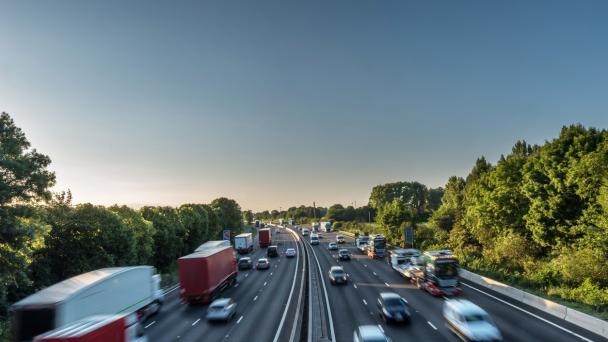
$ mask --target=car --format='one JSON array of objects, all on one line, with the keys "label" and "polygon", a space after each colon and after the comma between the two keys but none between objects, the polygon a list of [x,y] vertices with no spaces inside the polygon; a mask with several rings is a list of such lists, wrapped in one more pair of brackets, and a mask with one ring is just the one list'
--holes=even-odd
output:
[{"label": "car", "polygon": [[209,306],[207,312],[206,319],[210,321],[228,321],[236,315],[236,308],[237,304],[230,298],[219,298],[212,302]]},{"label": "car", "polygon": [[347,282],[347,276],[342,266],[332,266],[329,271],[329,278],[332,285],[341,284],[346,284]]},{"label": "car", "polygon": [[338,250],[338,245],[334,242],[330,242],[328,245],[328,249],[331,250]]},{"label": "car", "polygon": [[387,336],[385,334],[378,325],[363,325],[357,327],[353,334],[353,342],[392,342],[392,340]]},{"label": "car", "polygon": [[342,244],[346,243],[346,241],[344,237],[345,236],[339,235],[337,235],[336,238],[336,240],[338,244]]},{"label": "car", "polygon": [[270,268],[270,263],[268,259],[266,258],[259,258],[256,264],[256,269],[261,270]]},{"label": "car", "polygon": [[398,295],[394,293],[384,292],[380,294],[377,300],[377,305],[380,315],[387,324],[392,322],[396,323],[400,323],[409,322],[411,317],[410,309],[408,303],[405,299]]},{"label": "car", "polygon": [[339,259],[340,260],[344,261],[347,260],[351,260],[351,253],[346,249],[340,249],[338,253]]},{"label": "car", "polygon": [[250,269],[253,267],[253,263],[251,258],[249,257],[243,257],[238,260],[238,268],[241,269]]},{"label": "car", "polygon": [[319,238],[317,234],[311,234],[310,237],[310,244],[313,245],[318,245],[319,243]]},{"label": "car", "polygon": [[278,247],[275,245],[270,245],[272,246],[268,246],[267,251],[267,257],[278,257]]},{"label": "car", "polygon": [[291,257],[295,257],[297,253],[295,248],[288,248],[285,252],[285,256],[289,258]]},{"label": "car", "polygon": [[495,324],[485,310],[473,303],[467,300],[459,299],[453,299],[451,300],[446,300],[443,305],[443,315],[446,320],[446,324],[451,331],[464,341],[502,341],[502,336]]}]

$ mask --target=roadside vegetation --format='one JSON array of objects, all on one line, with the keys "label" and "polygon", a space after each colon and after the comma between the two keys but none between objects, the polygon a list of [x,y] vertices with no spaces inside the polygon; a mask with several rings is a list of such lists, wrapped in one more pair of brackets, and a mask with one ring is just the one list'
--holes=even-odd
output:
[{"label": "roadside vegetation", "polygon": [[233,236],[241,232],[244,226],[241,208],[234,200],[219,197],[208,204],[185,204],[178,207],[145,207],[138,209],[116,205],[108,207],[90,204],[73,205],[70,191],[53,194],[49,190],[55,183],[55,174],[47,169],[52,159],[32,149],[21,128],[16,127],[9,114],[1,113],[0,118],[0,340],[8,340],[8,309],[10,304],[42,288],[72,276],[103,267],[134,265],[154,265],[162,274],[165,286],[174,283],[176,278],[175,263],[178,257],[190,253],[203,242],[222,238],[222,229],[230,229]]}]

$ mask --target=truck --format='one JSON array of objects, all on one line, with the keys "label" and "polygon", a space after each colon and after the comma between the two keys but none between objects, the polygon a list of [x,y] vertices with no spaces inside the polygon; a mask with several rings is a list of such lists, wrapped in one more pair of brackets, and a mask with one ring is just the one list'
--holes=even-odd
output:
[{"label": "truck", "polygon": [[143,329],[138,321],[136,313],[128,315],[106,315],[92,316],[69,324],[38,336],[34,340],[34,342],[99,342],[103,341],[126,342],[147,341],[143,334]]},{"label": "truck", "polygon": [[36,336],[41,334],[91,316],[100,315],[108,315],[136,313],[142,320],[159,311],[164,300],[164,296],[160,288],[160,277],[153,266],[135,266],[131,267],[117,267],[100,269],[75,276],[41,290],[11,305],[11,322],[13,334],[12,341],[30,341]]},{"label": "truck", "polygon": [[226,247],[230,247],[230,241],[228,240],[212,240],[204,243],[197,247],[194,252],[200,252],[204,250],[209,248]]},{"label": "truck", "polygon": [[418,257],[422,254],[419,250],[415,249],[406,249],[398,248],[390,252],[390,263],[392,268],[397,272],[406,278],[410,278],[410,269],[412,257]]},{"label": "truck", "polygon": [[293,218],[289,218],[288,220],[288,224],[291,226],[295,225],[295,219]]},{"label": "truck", "polygon": [[376,234],[378,235],[370,236],[368,243],[367,250],[367,255],[373,258],[384,258],[386,251],[386,240],[384,236],[380,234]]},{"label": "truck", "polygon": [[280,219],[279,220],[279,225],[283,226],[285,224],[285,220],[282,218]]},{"label": "truck", "polygon": [[355,243],[356,247],[361,253],[366,254],[367,254],[367,248],[369,241],[369,236],[367,235],[362,235],[364,236],[360,236],[355,239]]},{"label": "truck", "polygon": [[177,261],[179,279],[180,297],[182,302],[187,304],[198,303],[206,304],[216,297],[225,289],[235,284],[237,275],[237,266],[236,253],[232,247],[220,245],[216,247],[208,247],[194,253],[180,257]]},{"label": "truck", "polygon": [[318,232],[320,227],[320,223],[316,222],[313,222],[311,226],[313,232]]},{"label": "truck", "polygon": [[252,233],[244,233],[236,236],[234,240],[235,242],[235,249],[236,249],[238,253],[243,254],[249,253],[253,251],[253,238]]},{"label": "truck", "polygon": [[255,228],[260,228],[260,220],[255,220]]},{"label": "truck", "polygon": [[331,222],[321,222],[320,225],[321,230],[325,232],[331,232],[332,230],[332,226]]},{"label": "truck", "polygon": [[437,251],[427,251],[421,257],[423,265],[419,271],[411,274],[410,281],[420,289],[424,290],[435,296],[456,296],[462,294],[463,290],[459,280],[458,272],[459,268],[459,264],[457,258],[448,250],[441,250]]},{"label": "truck", "polygon": [[266,229],[260,229],[258,233],[259,239],[259,244],[260,248],[264,248],[267,247],[272,244],[272,234],[270,229],[268,228],[264,228]]}]

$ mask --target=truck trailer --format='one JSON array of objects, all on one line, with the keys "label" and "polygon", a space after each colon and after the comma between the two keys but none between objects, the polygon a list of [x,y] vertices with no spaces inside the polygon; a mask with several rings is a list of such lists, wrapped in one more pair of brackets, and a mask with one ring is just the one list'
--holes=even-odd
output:
[{"label": "truck trailer", "polygon": [[30,341],[38,335],[94,315],[108,315],[136,313],[140,318],[144,319],[150,315],[158,312],[163,301],[163,296],[160,286],[160,277],[152,266],[126,267],[105,268],[85,273],[68,279],[39,291],[19,301],[11,306],[13,341]]},{"label": "truck trailer", "polygon": [[423,265],[419,271],[411,274],[410,281],[419,288],[428,292],[435,296],[456,296],[462,294],[463,290],[459,280],[458,270],[459,266],[457,258],[448,250],[443,250],[439,251],[429,251],[424,253],[421,258]]},{"label": "truck trailer", "polygon": [[234,240],[235,242],[235,249],[236,249],[238,253],[243,254],[249,253],[253,251],[253,238],[252,233],[242,233],[244,234],[237,235]]},{"label": "truck trailer", "polygon": [[34,342],[103,342],[107,341],[118,342],[143,342],[147,340],[143,335],[143,329],[138,321],[136,313],[128,315],[105,315],[89,317],[69,324],[38,336],[34,340]]},{"label": "truck trailer", "polygon": [[398,248],[390,252],[390,263],[392,268],[397,272],[406,278],[410,278],[410,269],[412,257],[418,257],[422,254],[419,250],[415,249],[406,249]]},{"label": "truck trailer", "polygon": [[331,222],[321,222],[320,225],[320,229],[324,232],[331,232],[332,230],[332,226]]},{"label": "truck trailer", "polygon": [[219,246],[202,249],[202,251],[193,253],[179,258],[177,262],[178,266],[180,293],[181,300],[185,303],[208,303],[227,287],[234,285],[237,275],[237,267],[236,254],[231,246]]},{"label": "truck trailer", "polygon": [[264,228],[266,229],[261,229],[258,231],[258,235],[259,243],[260,248],[264,248],[267,247],[272,244],[272,234],[270,229],[268,228]]}]

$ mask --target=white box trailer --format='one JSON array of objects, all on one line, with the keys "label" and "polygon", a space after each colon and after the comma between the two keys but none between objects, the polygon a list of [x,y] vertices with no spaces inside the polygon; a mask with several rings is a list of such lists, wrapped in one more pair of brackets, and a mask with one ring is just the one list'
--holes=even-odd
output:
[{"label": "white box trailer", "polygon": [[235,237],[235,248],[237,252],[243,254],[248,253],[253,251],[253,238],[252,233],[242,233],[244,234],[240,234]]},{"label": "white box trailer", "polygon": [[215,240],[211,241],[208,241],[200,245],[200,246],[196,248],[194,252],[200,252],[208,248],[228,247],[232,246],[231,245],[229,240]]},{"label": "white box trailer", "polygon": [[143,318],[158,311],[163,301],[163,296],[160,286],[160,277],[152,266],[126,267],[105,268],[85,273],[68,279],[39,291],[19,301],[11,306],[11,315],[14,341],[31,341],[35,336],[87,317],[97,315],[127,314],[137,312]]},{"label": "white box trailer", "polygon": [[321,230],[324,232],[331,232],[332,230],[332,226],[331,222],[321,222]]}]

